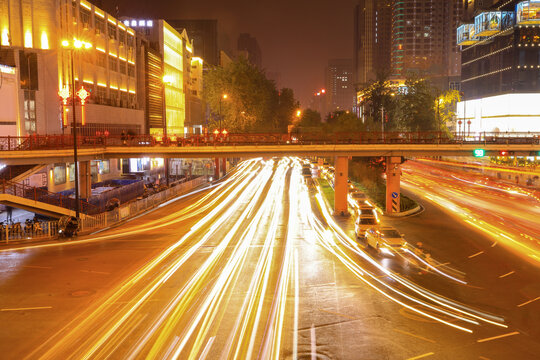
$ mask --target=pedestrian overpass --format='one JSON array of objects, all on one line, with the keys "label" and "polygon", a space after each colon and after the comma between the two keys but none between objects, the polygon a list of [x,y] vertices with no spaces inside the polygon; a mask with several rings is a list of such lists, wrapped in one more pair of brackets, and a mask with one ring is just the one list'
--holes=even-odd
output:
[{"label": "pedestrian overpass", "polygon": [[[399,187],[400,175],[400,165],[402,157],[477,156],[498,156],[502,154],[518,156],[540,156],[540,133],[485,133],[473,136],[435,132],[363,132],[342,134],[305,133],[297,134],[288,133],[191,135],[184,137],[173,137],[163,138],[146,135],[125,137],[79,136],[77,145],[78,160],[84,170],[88,161],[114,158],[216,158],[216,173],[219,174],[219,159],[287,156],[335,158],[335,213],[347,213],[347,200],[348,158],[353,157],[386,157],[387,195],[387,212],[399,212],[400,191]],[[64,162],[72,162],[74,149],[73,138],[69,135],[35,135],[26,137],[0,137],[0,161],[5,164],[26,164]],[[88,180],[83,175],[82,180],[88,185]]]}]

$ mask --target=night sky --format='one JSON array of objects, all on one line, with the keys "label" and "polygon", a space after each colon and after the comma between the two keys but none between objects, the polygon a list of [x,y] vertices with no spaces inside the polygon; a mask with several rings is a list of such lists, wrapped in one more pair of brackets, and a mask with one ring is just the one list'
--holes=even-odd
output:
[{"label": "night sky", "polygon": [[308,106],[310,94],[324,87],[324,69],[330,58],[352,58],[354,7],[356,0],[193,0],[102,0],[103,7],[115,16],[114,4],[118,4],[119,16],[126,16],[156,18],[203,19],[217,19],[220,30],[228,34],[230,46],[236,50],[236,43],[239,33],[246,32],[257,38],[262,51],[263,65],[268,72],[281,72],[281,86],[293,88],[297,98],[301,101],[303,106]]}]

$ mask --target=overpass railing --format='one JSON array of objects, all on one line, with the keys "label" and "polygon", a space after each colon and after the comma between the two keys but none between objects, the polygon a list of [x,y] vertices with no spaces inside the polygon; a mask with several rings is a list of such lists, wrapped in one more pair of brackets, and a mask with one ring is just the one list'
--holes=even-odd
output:
[{"label": "overpass railing", "polygon": [[[74,211],[76,203],[74,198],[69,197],[58,193],[49,192],[48,190],[10,181],[4,179],[0,179],[0,194],[6,194],[44,203],[68,209]],[[79,207],[81,212],[88,215],[99,213],[99,208],[83,200],[79,200]]]},{"label": "overpass railing", "polygon": [[[85,148],[101,148],[111,146],[150,147],[157,146],[222,146],[231,145],[236,146],[297,144],[301,145],[324,144],[463,144],[471,143],[482,144],[540,144],[540,133],[526,132],[503,132],[491,133],[487,132],[472,134],[439,132],[371,132],[331,133],[314,132],[310,133],[293,131],[292,133],[232,133],[224,135],[220,134],[173,136],[164,137],[147,135],[95,136],[77,136],[78,147]],[[22,137],[0,137],[0,151],[11,151],[73,148],[73,137],[69,135],[31,135]]]}]

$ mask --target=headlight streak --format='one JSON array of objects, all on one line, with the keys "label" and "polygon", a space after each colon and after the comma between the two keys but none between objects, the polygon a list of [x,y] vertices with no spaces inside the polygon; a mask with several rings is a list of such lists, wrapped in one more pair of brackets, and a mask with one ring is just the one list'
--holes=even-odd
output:
[{"label": "headlight streak", "polygon": [[411,191],[418,195],[428,199],[437,205],[443,208],[452,211],[450,212],[461,220],[479,230],[496,241],[500,241],[510,248],[538,261],[539,250],[532,247],[516,239],[512,234],[493,224],[478,219],[471,211],[457,205],[448,199],[430,192],[424,187],[421,188],[414,185],[410,184],[408,179],[403,179],[402,186],[407,188]]},{"label": "headlight streak", "polygon": [[[434,297],[426,291],[420,292],[417,286],[412,286],[406,281],[387,270],[368,256],[363,251],[359,251],[353,247],[352,250],[363,257],[378,268],[381,271],[415,292],[431,301],[448,308],[456,312],[461,313],[469,317],[475,318],[502,327],[507,327],[506,325],[495,322],[485,318],[463,310],[442,301]],[[437,307],[435,307],[420,300],[403,293],[398,290],[391,287],[375,277],[372,273],[366,272],[367,275],[385,287],[403,296],[412,301],[433,309],[444,314],[473,324],[478,324],[475,320],[469,319]],[[351,248],[350,244],[355,244],[333,220],[322,198],[322,194],[319,192],[316,197],[323,212],[323,215],[330,225],[333,230],[335,235],[342,240],[347,247]],[[468,332],[472,332],[472,330],[446,322],[446,321],[428,314],[420,310],[407,305],[408,308],[425,316],[433,318],[437,321],[460,330]],[[354,268],[356,264],[346,255],[342,253],[338,255],[337,252],[327,246],[325,247],[339,257],[347,267]],[[364,281],[385,295],[393,300],[403,304],[397,299],[379,289],[361,276],[358,276]],[[326,238],[321,237],[324,246]],[[320,232],[322,233],[323,228],[321,224]],[[340,248],[336,248],[341,252]]]},{"label": "headlight streak", "polygon": [[289,217],[287,235],[285,245],[285,252],[281,268],[278,277],[278,283],[274,300],[271,307],[272,311],[267,326],[262,350],[258,357],[265,359],[274,359],[279,360],[285,311],[289,284],[293,280],[294,253],[293,242],[298,230],[298,201],[299,187],[302,182],[297,163],[292,170],[289,191]]},{"label": "headlight streak", "polygon": [[408,249],[404,249],[404,251],[422,263],[430,269],[436,272],[441,275],[453,280],[459,283],[466,285],[468,283],[467,282],[456,278],[440,270],[421,258],[413,252]]},{"label": "headlight streak", "polygon": [[[69,343],[69,338],[74,338],[73,343],[80,343],[80,339],[77,334],[77,331],[82,331],[83,327],[89,327],[94,319],[108,317],[106,313],[107,309],[111,307],[139,281],[166,258],[176,249],[184,243],[190,235],[194,232],[191,231],[181,238],[178,242],[171,246],[161,254],[146,265],[121,286],[113,292],[111,296],[90,314],[79,317],[72,322],[73,328],[66,336],[55,343],[41,358],[57,358],[56,351],[60,351],[65,343]],[[228,206],[231,201],[234,206],[238,194],[242,194],[244,187],[250,183],[254,174],[252,172],[251,175],[244,178],[235,188],[223,203],[219,204],[213,211],[199,221],[207,223],[211,222],[220,210]],[[189,252],[189,257],[204,243],[200,241],[193,250]],[[150,285],[145,289],[154,289],[160,284]],[[151,292],[147,292],[142,296],[143,300],[147,298]],[[137,307],[141,305],[142,301],[140,298],[136,303]],[[130,314],[134,311],[134,307],[128,310]],[[107,323],[111,326],[112,319]],[[188,259],[184,256],[184,261]],[[101,326],[105,327],[106,323]]]}]

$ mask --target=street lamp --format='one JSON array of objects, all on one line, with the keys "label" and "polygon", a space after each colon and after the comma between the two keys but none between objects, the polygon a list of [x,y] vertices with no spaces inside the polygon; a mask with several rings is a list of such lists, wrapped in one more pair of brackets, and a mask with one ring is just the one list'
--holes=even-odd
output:
[{"label": "street lamp", "polygon": [[[74,41],[64,40],[61,43],[64,49],[68,50],[70,54],[71,76],[71,96],[72,100],[73,122],[72,130],[73,134],[74,154],[75,190],[75,210],[77,221],[80,217],[79,188],[78,162],[77,147],[77,131],[76,108],[76,94],[80,97],[82,106],[89,95],[83,87],[77,92],[75,91],[74,68],[74,51],[84,49],[88,49],[92,48],[92,44],[87,42],[76,39],[72,39]],[[61,90],[59,93],[61,97],[66,94],[65,90]],[[83,109],[81,108],[82,119],[84,120],[84,114],[82,113]],[[64,98],[64,104],[66,104],[66,98]]]},{"label": "street lamp", "polygon": [[226,100],[228,99],[228,95],[227,94],[223,94],[220,98],[219,107],[219,131],[221,134],[222,130],[222,100]]}]

